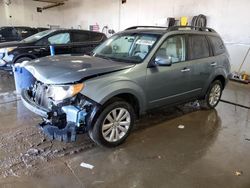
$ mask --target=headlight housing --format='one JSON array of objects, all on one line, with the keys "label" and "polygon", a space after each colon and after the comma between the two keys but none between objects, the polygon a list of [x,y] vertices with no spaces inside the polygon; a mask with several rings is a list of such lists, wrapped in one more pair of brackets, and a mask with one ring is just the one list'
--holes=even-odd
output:
[{"label": "headlight housing", "polygon": [[80,92],[84,88],[84,84],[82,83],[78,84],[72,85],[53,85],[49,86],[48,91],[48,97],[50,97],[55,101],[61,101],[67,98],[73,97],[74,96]]},{"label": "headlight housing", "polygon": [[12,51],[18,47],[9,47],[7,48],[0,48],[0,53],[8,53]]}]

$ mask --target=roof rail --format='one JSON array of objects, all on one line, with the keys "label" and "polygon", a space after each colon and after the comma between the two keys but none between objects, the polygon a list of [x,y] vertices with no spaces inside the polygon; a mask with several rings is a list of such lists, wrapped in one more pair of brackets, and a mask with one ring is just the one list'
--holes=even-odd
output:
[{"label": "roof rail", "polygon": [[208,32],[216,33],[216,31],[214,29],[206,27],[202,27],[190,26],[171,26],[173,27],[169,27],[168,30],[169,31],[173,31],[186,30],[184,31],[189,30],[194,30]]},{"label": "roof rail", "polygon": [[130,27],[124,30],[130,30],[142,28],[147,28],[160,29],[167,29],[167,27],[159,26],[132,26],[134,27]]},{"label": "roof rail", "polygon": [[193,30],[207,32],[216,33],[216,31],[214,29],[206,27],[189,26],[174,26],[170,27],[158,26],[132,26],[134,27],[130,27],[124,30],[130,30],[142,28],[146,28],[161,29],[166,29],[166,31],[177,31],[184,30],[182,31]]}]

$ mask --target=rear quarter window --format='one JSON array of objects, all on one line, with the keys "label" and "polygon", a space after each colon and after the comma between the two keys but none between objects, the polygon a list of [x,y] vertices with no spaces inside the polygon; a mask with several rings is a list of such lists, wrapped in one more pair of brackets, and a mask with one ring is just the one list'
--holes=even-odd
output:
[{"label": "rear quarter window", "polygon": [[98,42],[99,41],[103,40],[104,36],[103,34],[99,33],[91,33],[90,36],[90,41]]},{"label": "rear quarter window", "polygon": [[201,35],[190,35],[189,38],[189,59],[192,60],[206,58],[210,56],[209,47],[208,42],[205,36]]},{"label": "rear quarter window", "polygon": [[221,39],[218,37],[212,36],[208,36],[209,39],[211,43],[213,49],[214,55],[219,55],[225,53],[226,49],[224,44],[222,40],[223,39]]}]

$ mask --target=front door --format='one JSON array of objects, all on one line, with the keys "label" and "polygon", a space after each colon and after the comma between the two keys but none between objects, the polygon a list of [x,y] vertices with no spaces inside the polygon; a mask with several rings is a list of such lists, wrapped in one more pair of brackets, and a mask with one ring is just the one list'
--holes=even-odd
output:
[{"label": "front door", "polygon": [[161,106],[186,100],[192,92],[190,88],[190,74],[191,70],[190,67],[190,63],[186,61],[186,39],[185,35],[176,35],[168,38],[163,43],[155,55],[155,58],[159,58],[157,57],[168,59],[172,62],[171,66],[162,66],[158,65],[147,69],[147,76],[146,80],[147,86],[147,98],[149,102],[148,105],[149,108],[153,108]]},{"label": "front door", "polygon": [[72,43],[71,45],[70,33],[66,32],[64,33],[59,33],[49,37],[48,39],[49,45],[50,45],[54,46],[55,50],[55,54],[57,55],[64,54],[71,54],[71,47]]}]

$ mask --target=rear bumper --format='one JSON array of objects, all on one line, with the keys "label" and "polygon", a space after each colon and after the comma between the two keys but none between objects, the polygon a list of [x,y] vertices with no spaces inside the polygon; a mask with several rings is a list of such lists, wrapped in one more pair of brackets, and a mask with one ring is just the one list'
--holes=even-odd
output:
[{"label": "rear bumper", "polygon": [[28,94],[27,90],[22,90],[21,95],[21,99],[25,107],[29,109],[31,111],[38,115],[44,117],[42,118],[47,118],[50,116],[48,115],[50,111],[49,109],[46,109],[38,105],[33,101],[31,99]]}]

